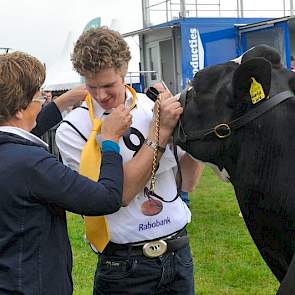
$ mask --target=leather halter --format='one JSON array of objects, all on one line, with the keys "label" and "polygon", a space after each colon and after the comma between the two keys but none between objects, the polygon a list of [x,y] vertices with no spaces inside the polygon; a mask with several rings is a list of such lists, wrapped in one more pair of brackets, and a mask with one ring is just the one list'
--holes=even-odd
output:
[{"label": "leather halter", "polygon": [[[226,138],[231,135],[232,131],[242,127],[246,125],[263,114],[287,99],[294,97],[294,93],[288,90],[279,93],[271,97],[253,109],[247,112],[243,115],[229,122],[222,122],[218,124],[211,128],[196,131],[196,132],[187,133],[184,128],[182,120],[183,118],[183,114],[180,118],[174,134],[175,134],[182,144],[188,141],[199,141],[204,140],[205,137],[213,133],[217,138],[221,139]],[[191,86],[182,91],[180,95],[179,100],[184,109],[186,105],[187,93],[192,90]]]}]

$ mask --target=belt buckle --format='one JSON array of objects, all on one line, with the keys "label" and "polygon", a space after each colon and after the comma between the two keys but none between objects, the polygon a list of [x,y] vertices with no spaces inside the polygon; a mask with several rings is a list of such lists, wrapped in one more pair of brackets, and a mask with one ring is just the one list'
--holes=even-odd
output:
[{"label": "belt buckle", "polygon": [[151,258],[159,257],[160,256],[164,254],[167,250],[167,243],[163,240],[156,240],[158,241],[153,241],[146,243],[143,247],[143,253],[146,257]]}]

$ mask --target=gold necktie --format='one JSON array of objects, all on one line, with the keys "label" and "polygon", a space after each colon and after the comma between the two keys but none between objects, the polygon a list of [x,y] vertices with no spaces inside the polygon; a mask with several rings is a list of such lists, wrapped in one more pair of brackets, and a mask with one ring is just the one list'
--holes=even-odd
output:
[{"label": "gold necktie", "polygon": [[[89,110],[89,116],[93,127],[89,137],[87,141],[82,150],[80,160],[80,167],[79,171],[81,175],[85,176],[92,180],[96,181],[99,179],[101,162],[101,154],[100,145],[97,143],[96,138],[97,134],[100,133],[101,129],[102,121],[94,117],[94,114],[92,100],[89,94],[88,94],[85,99],[87,105]],[[97,250],[101,253],[104,249],[110,240],[110,235],[107,221],[104,216],[84,216],[84,219],[86,231],[86,237]],[[136,104],[136,91],[127,85],[126,84],[126,88],[128,88],[132,95],[132,103],[130,109],[134,108]]]}]

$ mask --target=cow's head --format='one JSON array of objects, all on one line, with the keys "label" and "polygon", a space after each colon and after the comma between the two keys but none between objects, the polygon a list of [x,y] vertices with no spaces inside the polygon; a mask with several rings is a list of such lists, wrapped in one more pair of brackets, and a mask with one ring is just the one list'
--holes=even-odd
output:
[{"label": "cow's head", "polygon": [[[282,66],[280,56],[277,51],[270,47],[265,45],[261,45],[253,48],[245,53],[242,58],[240,64],[234,61],[212,66],[204,69],[197,73],[192,82],[192,87],[179,98],[184,108],[184,112],[175,130],[174,135],[175,142],[196,158],[223,167],[223,157],[230,148],[232,154],[239,151],[232,150],[237,146],[232,144],[238,140],[241,146],[243,143],[243,138],[254,139],[257,128],[260,128],[261,116],[268,116],[271,111],[267,111],[262,115],[247,121],[241,122],[242,126],[235,126],[232,122],[239,118],[244,116],[250,112],[254,112],[263,106],[267,107],[267,105],[272,99],[277,100],[276,94],[283,92],[288,91],[287,96],[292,96],[295,89],[295,74],[286,69]],[[269,123],[268,129],[272,123]]]}]

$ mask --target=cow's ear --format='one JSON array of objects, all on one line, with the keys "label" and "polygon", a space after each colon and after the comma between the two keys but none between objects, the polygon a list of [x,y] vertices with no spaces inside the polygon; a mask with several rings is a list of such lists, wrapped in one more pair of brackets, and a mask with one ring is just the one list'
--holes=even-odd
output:
[{"label": "cow's ear", "polygon": [[245,52],[242,57],[241,63],[243,63],[254,58],[264,58],[270,62],[271,63],[273,67],[280,68],[282,67],[280,54],[279,53],[276,49],[267,45],[263,44],[254,47]]},{"label": "cow's ear", "polygon": [[263,100],[268,97],[270,89],[271,79],[271,73],[272,67],[271,63],[264,58],[254,58],[241,64],[236,70],[233,76],[233,89],[235,100],[245,103],[255,104]]}]

